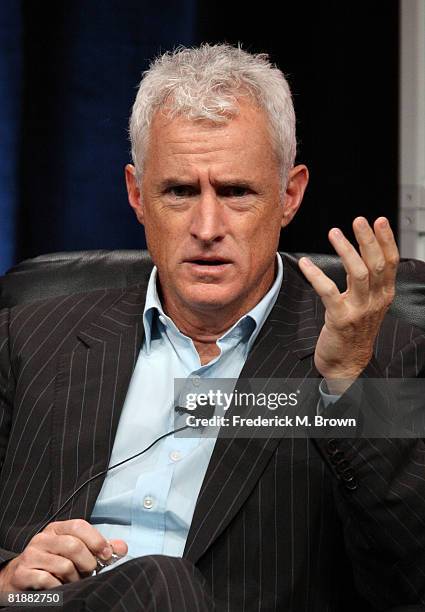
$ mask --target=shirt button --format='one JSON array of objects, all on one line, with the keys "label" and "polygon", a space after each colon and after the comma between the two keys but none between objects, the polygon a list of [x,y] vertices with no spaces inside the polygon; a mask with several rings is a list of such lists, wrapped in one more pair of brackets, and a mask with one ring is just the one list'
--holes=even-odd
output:
[{"label": "shirt button", "polygon": [[181,458],[181,452],[176,450],[177,451],[172,451],[169,456],[172,461],[175,462],[179,461]]},{"label": "shirt button", "polygon": [[192,383],[194,387],[199,387],[201,380],[199,376],[196,375],[192,377]]},{"label": "shirt button", "polygon": [[143,501],[143,505],[145,509],[151,509],[153,506],[153,499],[149,497],[145,497]]}]

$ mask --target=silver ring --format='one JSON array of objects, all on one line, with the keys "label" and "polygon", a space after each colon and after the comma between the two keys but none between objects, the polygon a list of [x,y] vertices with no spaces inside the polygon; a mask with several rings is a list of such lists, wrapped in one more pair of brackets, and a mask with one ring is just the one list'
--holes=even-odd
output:
[{"label": "silver ring", "polygon": [[93,576],[97,575],[101,570],[108,566],[112,565],[122,557],[114,553],[112,553],[112,555],[110,559],[106,560],[102,560],[98,558],[96,558],[97,562],[96,568],[93,570],[92,575]]}]

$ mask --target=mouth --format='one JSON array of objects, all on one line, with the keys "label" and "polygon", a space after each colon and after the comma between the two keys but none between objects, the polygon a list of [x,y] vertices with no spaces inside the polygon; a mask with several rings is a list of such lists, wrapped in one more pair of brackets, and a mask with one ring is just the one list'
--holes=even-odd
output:
[{"label": "mouth", "polygon": [[197,265],[210,266],[215,266],[224,265],[230,263],[230,261],[222,259],[206,259],[201,258],[197,259],[190,260],[187,262],[193,264]]},{"label": "mouth", "polygon": [[219,257],[197,257],[197,258],[186,259],[184,263],[189,265],[192,270],[196,273],[218,274],[224,271],[232,262],[227,259]]}]

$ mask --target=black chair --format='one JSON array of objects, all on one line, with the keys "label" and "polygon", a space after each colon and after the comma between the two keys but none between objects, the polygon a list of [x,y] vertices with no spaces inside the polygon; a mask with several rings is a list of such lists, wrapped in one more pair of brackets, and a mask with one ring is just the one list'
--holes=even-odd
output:
[{"label": "black chair", "polygon": [[[44,255],[23,261],[9,270],[4,276],[0,277],[0,308],[22,304],[49,297],[105,288],[121,288],[147,281],[153,264],[147,251],[124,250],[108,251],[96,251],[65,252]],[[425,262],[411,259],[401,260],[398,272],[396,297],[390,309],[392,315],[403,319],[425,330]],[[337,255],[307,254],[311,259],[334,280],[340,289],[345,289],[345,272]],[[387,612],[425,612],[425,606],[408,605],[395,608]],[[306,253],[287,254],[289,265],[297,268],[297,260]]]},{"label": "black chair", "polygon": [[396,608],[391,608],[393,609],[386,611],[389,612],[425,612],[425,605],[407,605],[405,606],[400,606]]},{"label": "black chair", "polygon": [[[26,260],[15,266],[0,278],[0,308],[29,302],[48,297],[98,289],[108,287],[116,287],[121,288],[146,281],[153,265],[147,251],[126,250],[106,251],[92,251],[68,252],[49,254]],[[425,330],[425,262],[411,259],[401,260],[397,277],[397,294],[389,312],[395,316],[404,319],[420,328]],[[333,255],[309,254],[307,255],[335,281],[340,289],[345,289],[345,272],[338,257]],[[298,260],[304,253],[288,254],[289,265],[296,267]]]}]

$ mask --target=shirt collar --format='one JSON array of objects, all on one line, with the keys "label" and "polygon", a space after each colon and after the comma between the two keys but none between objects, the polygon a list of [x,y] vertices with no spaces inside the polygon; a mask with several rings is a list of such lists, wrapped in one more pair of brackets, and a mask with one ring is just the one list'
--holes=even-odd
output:
[{"label": "shirt collar", "polygon": [[[283,263],[280,254],[276,252],[277,264],[277,273],[273,285],[265,295],[249,312],[244,315],[228,330],[223,335],[221,339],[238,327],[245,324],[245,322],[251,322],[251,325],[246,326],[250,333],[249,340],[249,347],[250,349],[274,305],[280,290],[283,278]],[[157,267],[154,266],[149,279],[143,316],[143,320],[146,351],[150,351],[155,315],[163,317],[173,328],[176,332],[180,333],[172,320],[164,313],[157,289]]]},{"label": "shirt collar", "polygon": [[245,315],[251,317],[255,323],[255,328],[252,333],[249,340],[249,349],[251,348],[258,334],[270,313],[276,301],[281,288],[283,277],[283,262],[279,253],[276,253],[277,263],[277,272],[275,280],[272,286],[258,304]]}]

